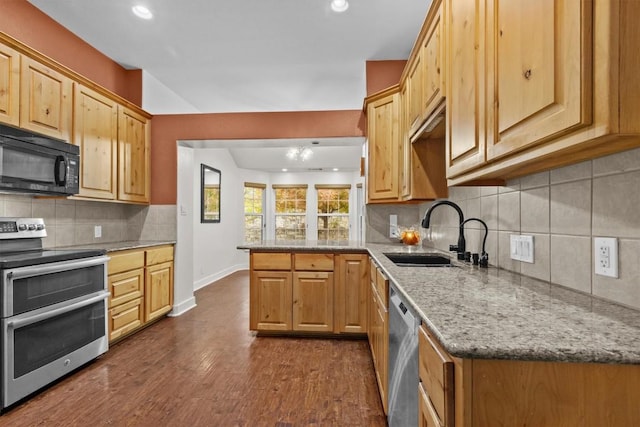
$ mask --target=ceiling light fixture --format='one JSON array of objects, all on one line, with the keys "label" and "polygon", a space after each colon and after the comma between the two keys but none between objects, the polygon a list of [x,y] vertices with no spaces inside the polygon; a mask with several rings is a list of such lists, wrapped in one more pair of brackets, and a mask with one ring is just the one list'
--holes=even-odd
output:
[{"label": "ceiling light fixture", "polygon": [[298,160],[305,161],[310,159],[313,155],[313,151],[308,147],[304,147],[300,146],[298,147],[293,147],[289,148],[286,154],[287,158],[294,160]]},{"label": "ceiling light fixture", "polygon": [[132,10],[135,15],[142,19],[149,20],[153,18],[153,15],[150,10],[146,7],[142,5],[137,5],[132,7]]},{"label": "ceiling light fixture", "polygon": [[335,12],[340,13],[344,12],[349,8],[349,4],[347,0],[332,0],[331,3],[331,9]]},{"label": "ceiling light fixture", "polygon": [[286,172],[289,170],[286,168],[282,168],[282,170],[281,168],[282,172]]}]

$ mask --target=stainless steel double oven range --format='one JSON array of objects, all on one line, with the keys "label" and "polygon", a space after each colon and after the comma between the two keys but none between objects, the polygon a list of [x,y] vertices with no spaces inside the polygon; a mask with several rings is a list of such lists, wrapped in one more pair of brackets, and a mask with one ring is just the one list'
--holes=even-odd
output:
[{"label": "stainless steel double oven range", "polygon": [[46,227],[42,219],[24,218],[0,218],[1,342],[1,410],[7,407],[101,355],[108,350],[107,324],[108,294],[106,288],[107,262],[108,258],[103,250],[47,250],[42,248],[42,240],[46,235]]}]

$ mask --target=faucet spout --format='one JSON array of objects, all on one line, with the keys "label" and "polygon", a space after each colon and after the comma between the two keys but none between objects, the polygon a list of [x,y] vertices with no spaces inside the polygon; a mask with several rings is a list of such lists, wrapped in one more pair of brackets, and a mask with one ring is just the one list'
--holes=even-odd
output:
[{"label": "faucet spout", "polygon": [[480,257],[479,262],[480,267],[488,267],[488,255],[486,251],[486,242],[488,234],[488,227],[486,223],[482,220],[478,218],[470,218],[462,222],[462,226],[467,223],[471,221],[476,221],[482,224],[485,230],[482,246],[482,252]]},{"label": "faucet spout", "polygon": [[439,200],[433,203],[425,214],[425,215],[422,221],[422,228],[430,228],[430,220],[432,212],[436,207],[443,205],[447,205],[455,209],[459,216],[459,230],[458,243],[454,250],[458,253],[460,259],[460,254],[464,254],[466,247],[466,243],[464,235],[464,217],[463,213],[461,209],[458,205],[453,202],[446,200]]}]

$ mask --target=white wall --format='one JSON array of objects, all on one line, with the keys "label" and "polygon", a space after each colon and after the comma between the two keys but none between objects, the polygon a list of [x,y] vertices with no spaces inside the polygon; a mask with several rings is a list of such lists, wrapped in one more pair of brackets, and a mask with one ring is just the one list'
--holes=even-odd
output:
[{"label": "white wall", "polygon": [[[247,252],[235,248],[243,243],[244,219],[243,190],[245,182],[263,183],[268,186],[265,197],[267,233],[266,239],[273,239],[274,208],[275,204],[270,184],[305,184],[309,185],[308,204],[310,209],[317,204],[314,184],[351,184],[350,203],[353,208],[350,213],[351,239],[357,240],[356,184],[364,181],[357,172],[315,173],[268,173],[238,168],[228,150],[224,148],[210,149],[194,149],[184,146],[178,146],[178,241],[176,251],[176,276],[174,313],[180,314],[195,305],[194,291],[236,271],[249,268],[249,257]],[[200,223],[200,177],[201,163],[221,171],[221,223]],[[317,234],[315,221],[310,221],[309,237]]]},{"label": "white wall", "polygon": [[177,153],[178,168],[177,175],[177,184],[178,188],[177,197],[177,240],[175,254],[174,299],[174,304],[171,315],[177,316],[192,308],[196,305],[194,294],[194,270],[193,255],[194,251],[193,232],[195,212],[194,210],[193,181],[194,158],[192,149],[185,147],[177,146]]},{"label": "white wall", "polygon": [[[308,184],[307,197],[307,240],[317,240],[317,225],[315,213],[317,205],[317,193],[314,186],[317,184],[351,184],[351,189],[349,198],[350,208],[349,218],[350,230],[350,240],[358,240],[357,229],[357,208],[356,210],[357,199],[356,184],[363,181],[358,172],[333,172],[329,173],[321,172],[307,172],[303,173],[277,173],[271,174],[271,184]],[[275,238],[273,225],[275,221],[274,215],[275,209],[275,202],[272,188],[267,188],[267,200],[266,204],[267,208],[267,239],[271,240]]]}]

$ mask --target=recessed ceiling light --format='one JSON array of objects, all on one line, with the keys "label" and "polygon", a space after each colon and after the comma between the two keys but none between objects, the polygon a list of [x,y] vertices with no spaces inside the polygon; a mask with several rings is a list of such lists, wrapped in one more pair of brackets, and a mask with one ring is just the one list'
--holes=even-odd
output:
[{"label": "recessed ceiling light", "polygon": [[339,171],[339,169],[337,168],[333,168],[333,171]]},{"label": "recessed ceiling light", "polygon": [[146,7],[142,5],[137,5],[132,7],[132,10],[135,15],[143,19],[148,20],[152,19],[153,15],[150,10]]},{"label": "recessed ceiling light", "polygon": [[286,172],[289,170],[286,168],[282,168],[282,172]]},{"label": "recessed ceiling light", "polygon": [[346,0],[332,0],[331,3],[331,9],[335,12],[341,13],[346,11],[348,9],[349,5],[348,1]]}]

